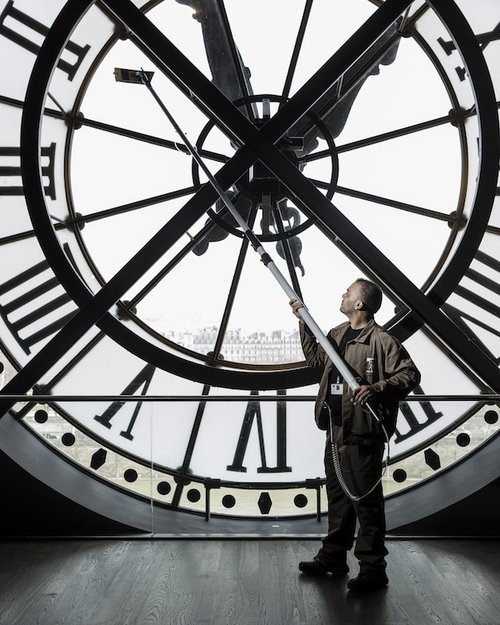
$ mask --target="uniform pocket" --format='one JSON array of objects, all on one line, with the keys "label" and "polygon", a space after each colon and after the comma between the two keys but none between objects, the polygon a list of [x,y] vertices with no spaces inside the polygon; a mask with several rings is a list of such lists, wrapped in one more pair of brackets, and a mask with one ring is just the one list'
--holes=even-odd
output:
[{"label": "uniform pocket", "polygon": [[351,432],[353,436],[362,439],[372,439],[377,440],[381,438],[382,434],[380,426],[372,414],[367,409],[360,406],[355,406],[352,423],[352,427]]}]

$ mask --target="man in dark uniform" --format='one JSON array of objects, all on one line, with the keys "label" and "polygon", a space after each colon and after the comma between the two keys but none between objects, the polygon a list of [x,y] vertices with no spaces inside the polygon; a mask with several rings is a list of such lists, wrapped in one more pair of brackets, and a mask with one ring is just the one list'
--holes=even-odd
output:
[{"label": "man in dark uniform", "polygon": [[[340,310],[349,320],[329,331],[328,338],[359,381],[360,387],[352,392],[298,313],[302,303],[293,300],[289,303],[299,320],[303,352],[310,367],[324,367],[315,407],[315,419],[319,428],[327,431],[325,455],[326,484],[328,501],[328,532],[318,553],[312,561],[300,562],[299,569],[304,573],[343,576],[348,573],[347,554],[353,545],[357,520],[359,527],[354,553],[360,564],[359,575],[348,582],[348,589],[353,592],[365,592],[386,586],[389,582],[386,574],[385,519],[383,491],[380,479],[382,474],[384,443],[395,431],[399,403],[420,381],[420,374],[407,352],[398,341],[375,322],[374,315],[381,307],[382,293],[379,287],[371,281],[360,278],[353,283],[342,297]],[[382,420],[383,428],[366,407],[368,401]],[[334,453],[339,460],[341,475],[337,476],[334,465]]]}]

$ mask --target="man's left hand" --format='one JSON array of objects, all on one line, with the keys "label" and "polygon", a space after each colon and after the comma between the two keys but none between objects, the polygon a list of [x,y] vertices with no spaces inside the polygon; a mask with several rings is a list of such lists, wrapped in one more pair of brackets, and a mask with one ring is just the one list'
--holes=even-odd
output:
[{"label": "man's left hand", "polygon": [[353,391],[353,403],[360,405],[365,405],[371,398],[375,396],[376,390],[370,385],[361,385],[360,387]]}]

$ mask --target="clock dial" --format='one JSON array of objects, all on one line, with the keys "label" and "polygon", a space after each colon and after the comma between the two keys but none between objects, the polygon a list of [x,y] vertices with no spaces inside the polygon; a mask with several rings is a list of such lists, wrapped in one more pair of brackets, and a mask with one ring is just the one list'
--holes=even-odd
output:
[{"label": "clock dial", "polygon": [[[18,79],[0,97],[6,130],[0,152],[0,190],[8,218],[0,240],[0,309],[5,357],[18,372],[4,392],[100,395],[141,396],[141,402],[58,402],[51,411],[33,402],[15,410],[37,432],[60,431],[56,446],[98,476],[108,475],[110,466],[124,466],[111,481],[144,497],[154,483],[156,500],[174,508],[204,511],[208,495],[216,512],[233,515],[312,515],[316,509],[312,477],[321,474],[321,439],[308,418],[310,401],[284,401],[284,394],[313,395],[318,373],[304,367],[297,332],[286,299],[260,262],[145,86],[115,82],[115,67],[154,70],[153,85],[219,181],[325,330],[341,320],[337,302],[344,287],[362,273],[381,283],[387,296],[378,320],[405,343],[424,375],[416,394],[449,395],[499,391],[498,207],[495,198],[498,157],[498,110],[484,59],[495,68],[497,40],[493,5],[472,19],[468,2],[458,3],[473,27],[474,35],[454,3],[352,1],[348,8],[296,1],[284,29],[278,5],[265,6],[269,18],[262,25],[257,7],[231,2],[153,2],[141,7],[131,1],[69,2],[45,11],[17,0],[6,3],[0,17],[0,41],[6,54],[19,54]],[[386,492],[398,491],[454,462],[496,432],[495,408],[478,401],[410,401],[402,403]],[[277,54],[272,59],[255,44],[255,31],[276,41]],[[143,403],[142,398],[159,395],[196,397],[193,401]],[[452,454],[440,450],[450,436],[456,437]],[[311,443],[311,454],[304,452],[304,435]],[[324,24],[336,24],[327,38]],[[238,393],[251,391],[244,403]]]}]

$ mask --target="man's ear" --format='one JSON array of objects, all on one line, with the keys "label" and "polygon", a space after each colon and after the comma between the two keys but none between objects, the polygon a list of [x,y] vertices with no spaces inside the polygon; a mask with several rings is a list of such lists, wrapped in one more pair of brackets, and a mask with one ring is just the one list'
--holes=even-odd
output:
[{"label": "man's ear", "polygon": [[358,300],[355,304],[355,309],[358,310],[368,310],[367,306],[366,305],[362,300]]}]

